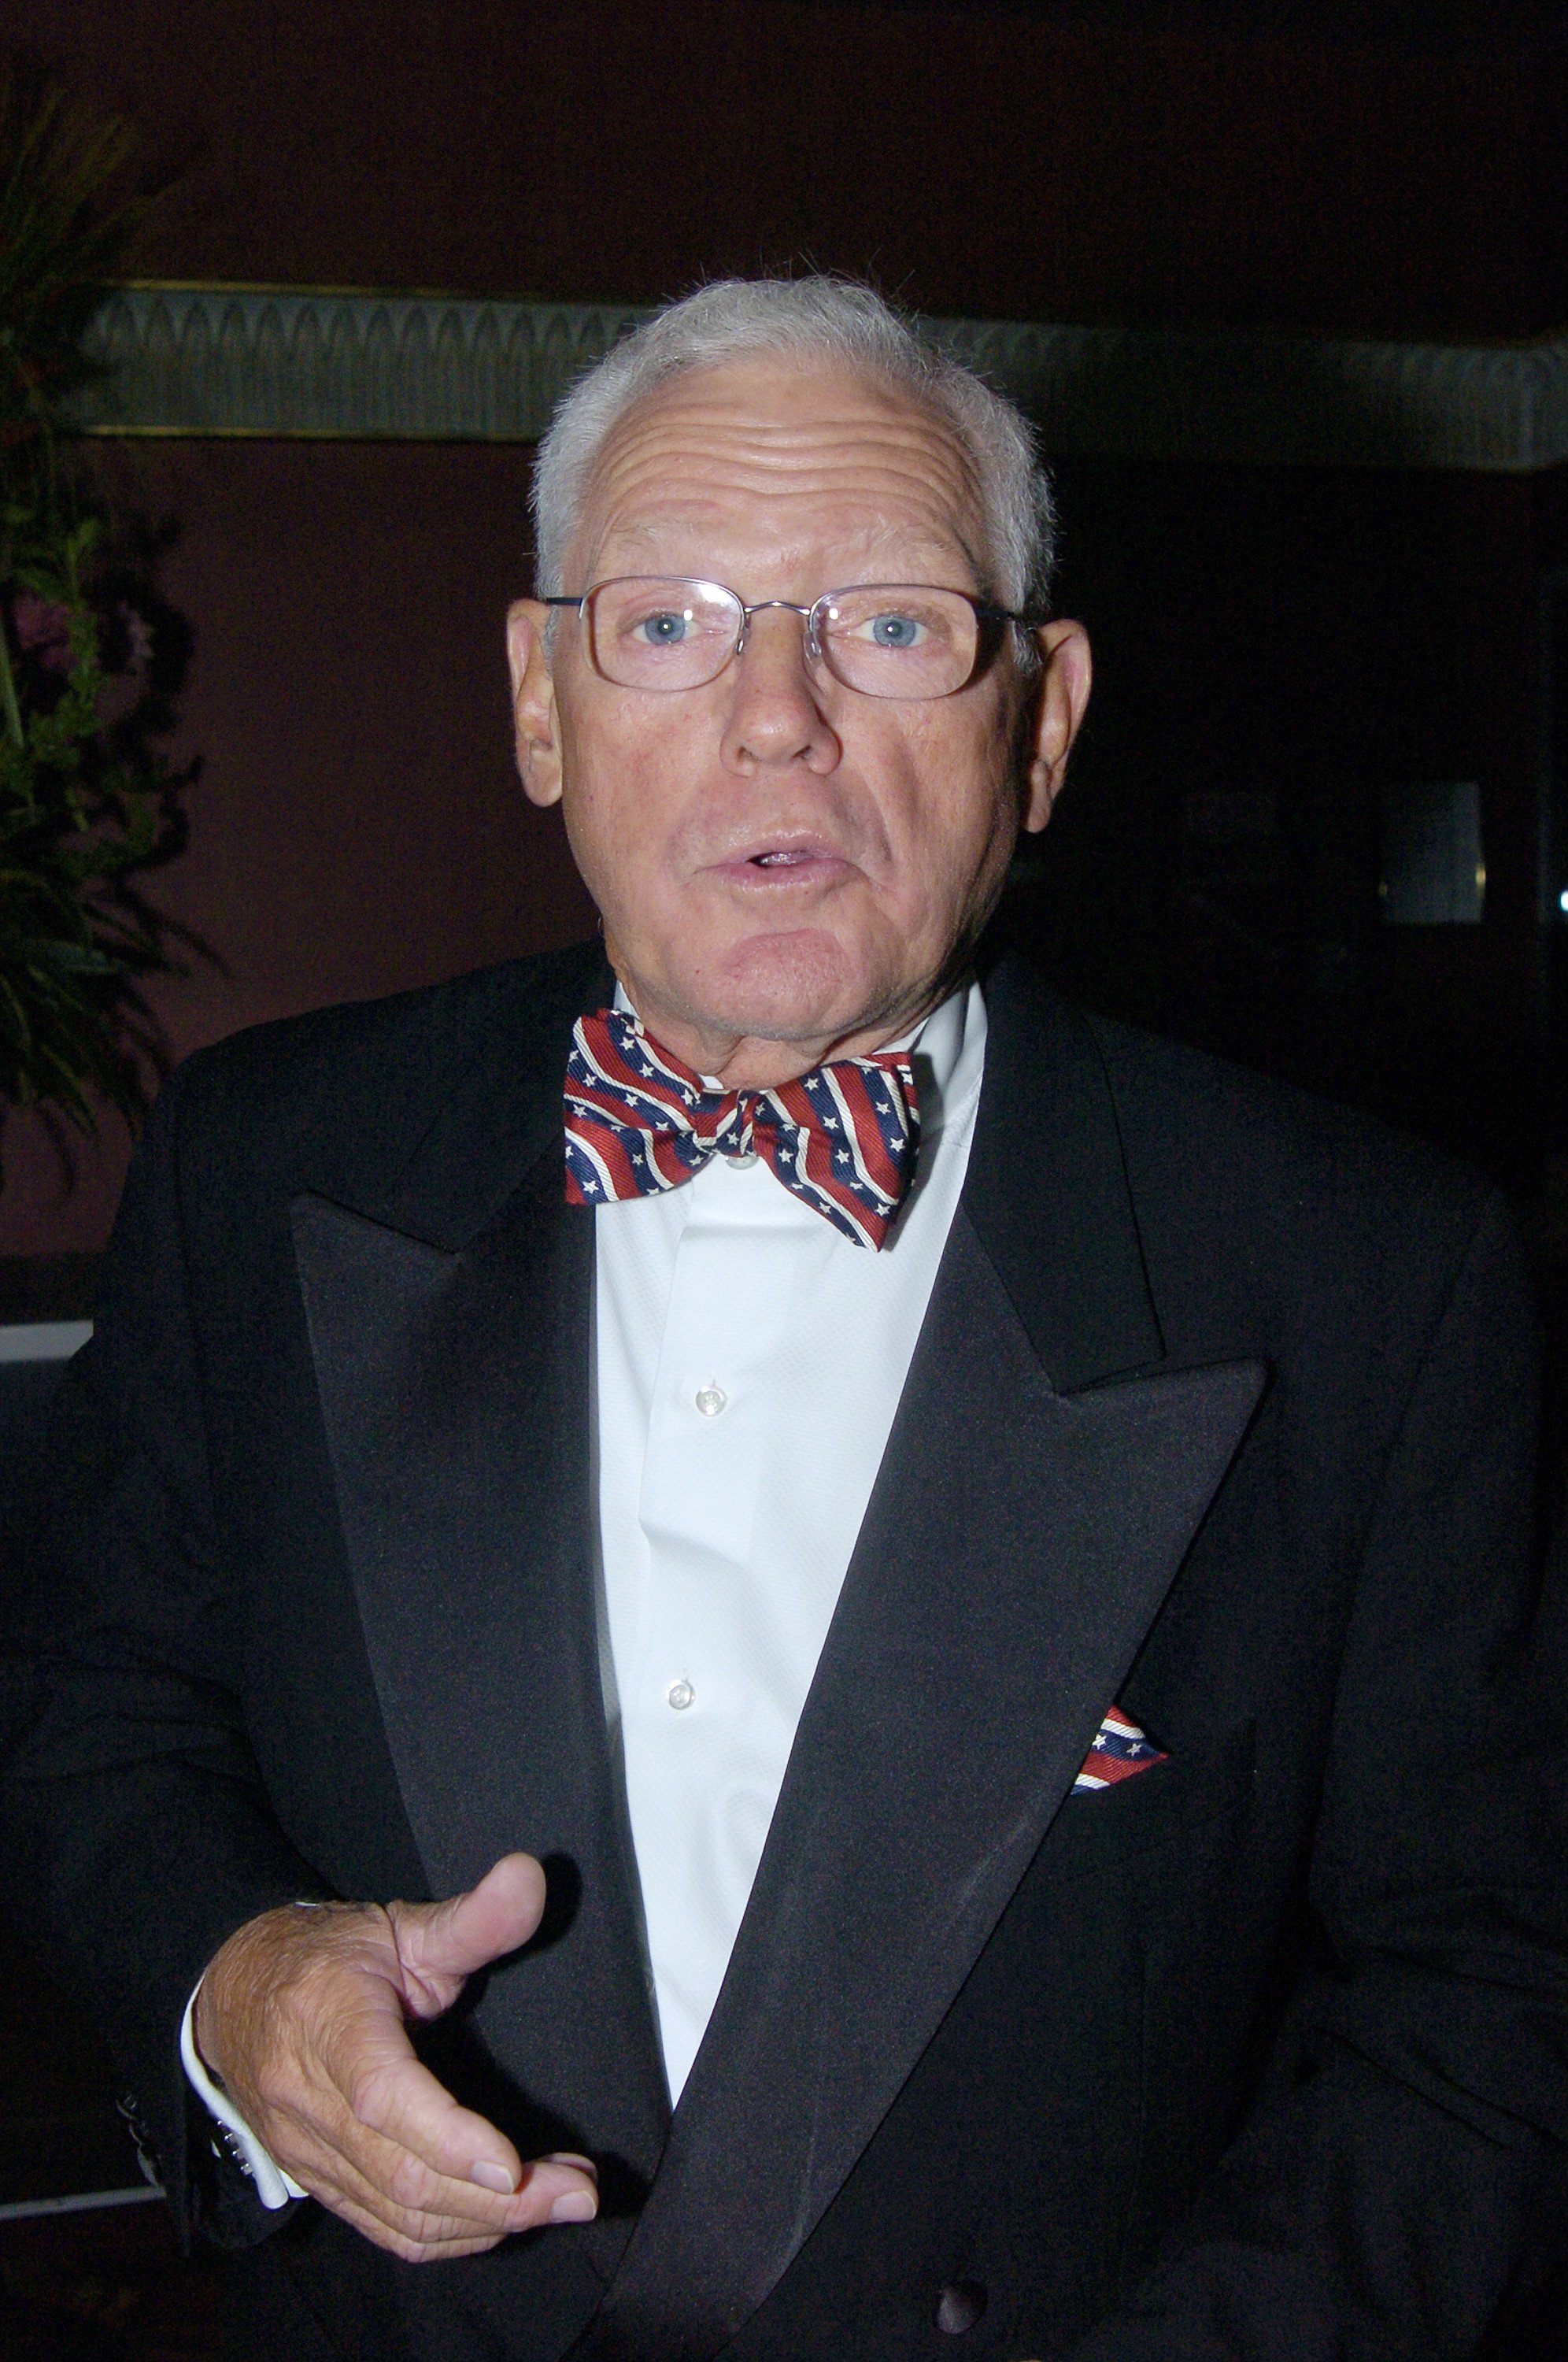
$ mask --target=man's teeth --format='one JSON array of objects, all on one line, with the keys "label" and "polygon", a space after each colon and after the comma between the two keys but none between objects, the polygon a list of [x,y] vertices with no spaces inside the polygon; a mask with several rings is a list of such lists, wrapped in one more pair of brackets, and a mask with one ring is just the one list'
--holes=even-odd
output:
[{"label": "man's teeth", "polygon": [[754,857],[754,866],[795,865],[811,857],[807,853],[796,851],[775,851],[762,854]]}]

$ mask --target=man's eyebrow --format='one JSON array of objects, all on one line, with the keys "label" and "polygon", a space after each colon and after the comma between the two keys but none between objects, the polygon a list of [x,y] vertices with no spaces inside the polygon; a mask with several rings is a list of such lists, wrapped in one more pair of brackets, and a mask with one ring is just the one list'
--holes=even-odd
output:
[{"label": "man's eyebrow", "polygon": [[849,542],[864,550],[868,563],[883,548],[913,553],[923,560],[928,558],[933,563],[949,565],[955,551],[974,563],[966,542],[955,530],[950,537],[941,537],[922,532],[911,534],[896,527],[872,527],[848,537]]},{"label": "man's eyebrow", "polygon": [[[878,563],[878,552],[884,548],[898,550],[898,571],[875,575],[867,570],[859,578],[866,580],[950,582],[955,555],[966,563],[977,591],[988,596],[991,589],[991,572],[978,550],[971,546],[971,536],[955,525],[949,538],[921,533],[906,535],[900,528],[868,526],[860,533],[857,543],[865,553],[863,566],[868,569]],[[917,574],[909,570],[915,564],[927,568],[927,572]],[[831,588],[847,587],[852,578],[847,576]]]}]

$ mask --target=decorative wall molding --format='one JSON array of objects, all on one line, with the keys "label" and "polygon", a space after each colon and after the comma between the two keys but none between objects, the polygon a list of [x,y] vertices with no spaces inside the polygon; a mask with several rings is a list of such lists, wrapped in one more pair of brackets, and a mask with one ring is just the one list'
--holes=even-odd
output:
[{"label": "decorative wall molding", "polygon": [[438,295],[138,283],[112,291],[94,322],[89,348],[114,373],[88,391],[78,410],[83,424],[94,433],[536,442],[565,385],[647,314],[630,307],[477,301]]},{"label": "decorative wall molding", "polygon": [[[945,319],[928,323],[939,340],[1021,402],[1039,421],[1050,453],[1254,464],[1533,472],[1568,460],[1568,338],[1503,348],[1322,340],[1264,332],[1073,327]],[[139,283],[111,292],[94,326],[94,351],[113,371],[78,402],[85,429],[103,435],[287,436],[536,442],[564,387],[647,313],[638,307],[471,300],[443,295]]]},{"label": "decorative wall molding", "polygon": [[1014,396],[1040,422],[1049,452],[1243,464],[1533,472],[1568,460],[1568,338],[1506,348],[1322,340],[1260,332],[1090,328],[944,321],[935,325],[952,349]]}]

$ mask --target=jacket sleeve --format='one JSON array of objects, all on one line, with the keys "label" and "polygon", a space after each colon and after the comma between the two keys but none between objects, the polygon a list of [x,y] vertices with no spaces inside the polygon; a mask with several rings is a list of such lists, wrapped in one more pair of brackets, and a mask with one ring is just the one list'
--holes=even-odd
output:
[{"label": "jacket sleeve", "polygon": [[1386,1470],[1345,1639],[1311,1873],[1313,1944],[1254,2116],[1119,2310],[1073,2351],[1082,2362],[1330,2362],[1330,2357],[1468,2356],[1555,2243],[1568,2140],[1568,1852],[1562,1669],[1544,1650],[1531,1655],[1535,1362],[1530,1297],[1507,1215],[1492,1205],[1482,1215],[1427,1349]]},{"label": "jacket sleeve", "polygon": [[212,2132],[185,2085],[177,2047],[184,2005],[210,1958],[231,1932],[259,1911],[328,1892],[285,1839],[269,1809],[238,1708],[235,1623],[214,1511],[201,1370],[189,1298],[181,1196],[180,1140],[190,1068],[165,1088],[133,1164],[104,1275],[94,1335],[61,1378],[33,1513],[29,1561],[6,1586],[1,1835],[20,1929],[59,1982],[80,1999],[101,2026],[132,2096],[126,2103],[183,2225],[204,2214],[221,2237],[245,2239],[271,2222],[233,2175],[204,2189],[190,2177],[190,2151],[205,2159]]}]

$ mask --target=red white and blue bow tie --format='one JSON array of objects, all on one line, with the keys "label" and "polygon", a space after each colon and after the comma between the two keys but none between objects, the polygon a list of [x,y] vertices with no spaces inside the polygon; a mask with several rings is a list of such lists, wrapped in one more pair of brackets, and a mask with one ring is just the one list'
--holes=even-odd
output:
[{"label": "red white and blue bow tie", "polygon": [[565,1083],[566,1194],[569,1204],[595,1205],[657,1194],[689,1180],[716,1154],[762,1157],[783,1185],[854,1242],[876,1249],[882,1247],[912,1176],[919,1140],[918,1103],[910,1056],[888,1052],[833,1063],[776,1088],[726,1092],[708,1088],[699,1075],[645,1032],[636,1019],[611,1008],[577,1021]]}]

